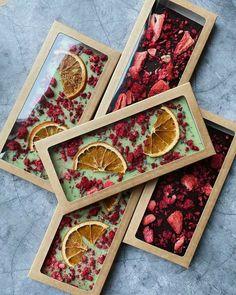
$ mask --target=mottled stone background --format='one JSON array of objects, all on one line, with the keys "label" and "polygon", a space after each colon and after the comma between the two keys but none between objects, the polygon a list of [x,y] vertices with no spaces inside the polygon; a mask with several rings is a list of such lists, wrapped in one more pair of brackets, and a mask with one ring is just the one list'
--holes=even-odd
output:
[{"label": "mottled stone background", "polygon": [[[143,0],[9,0],[7,5],[0,7],[0,127],[2,127],[10,111],[39,50],[52,24],[55,19],[73,27],[94,38],[120,50],[124,48],[125,44],[142,5]],[[129,246],[122,245],[104,289],[103,294],[137,294],[141,295],[204,294],[236,294],[236,165],[234,165],[203,237],[190,269],[187,270]],[[56,205],[54,195],[0,170],[0,295],[11,295],[62,294],[60,291],[30,280],[27,275]],[[194,0],[193,2],[219,14],[217,24],[205,50],[192,81],[199,103],[203,107],[229,119],[235,119],[236,107],[236,61],[235,57],[236,35],[236,0]]]}]

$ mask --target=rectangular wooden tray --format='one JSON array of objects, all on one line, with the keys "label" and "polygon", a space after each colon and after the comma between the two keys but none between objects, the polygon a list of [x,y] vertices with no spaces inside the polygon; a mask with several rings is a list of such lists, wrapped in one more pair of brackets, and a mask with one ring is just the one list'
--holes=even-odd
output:
[{"label": "rectangular wooden tray", "polygon": [[[93,203],[120,192],[143,183],[147,181],[190,164],[207,157],[215,153],[214,149],[211,142],[191,87],[189,83],[166,92],[135,104],[123,109],[86,123],[57,135],[36,142],[36,147],[42,160],[57,198],[61,205],[62,206],[67,206],[70,202],[67,198],[50,155],[49,150],[53,147],[59,146],[72,139],[77,139],[81,136],[100,129],[111,124],[116,123],[123,120],[152,108],[159,109],[160,107],[156,108],[156,106],[160,106],[164,103],[169,102],[180,97],[184,97],[188,105],[194,124],[198,131],[203,146],[202,150],[196,151],[192,155],[187,155],[182,158],[173,161],[164,165],[160,165],[156,168],[144,173],[137,173],[137,175],[131,178],[108,187],[94,193],[88,197],[81,197],[72,201],[80,204],[80,207]],[[97,138],[95,142],[99,141]]]},{"label": "rectangular wooden tray", "polygon": [[147,183],[145,186],[138,205],[131,221],[124,239],[124,242],[133,246],[180,265],[184,267],[188,268],[190,264],[204,231],[215,205],[228,174],[236,154],[236,124],[214,114],[206,111],[202,111],[203,116],[207,124],[225,132],[233,136],[233,140],[226,156],[222,167],[219,173],[210,195],[207,201],[199,221],[184,255],[185,256],[180,256],[174,253],[167,251],[145,242],[137,238],[136,235],[138,229],[155,188],[158,183],[157,179]]},{"label": "rectangular wooden tray", "polygon": [[52,244],[56,233],[63,216],[68,213],[72,212],[78,209],[77,204],[69,204],[66,208],[62,206],[58,206],[39,249],[30,271],[29,276],[30,278],[72,294],[81,295],[89,294],[96,295],[100,294],[114,260],[117,252],[122,241],[124,235],[134,211],[140,196],[140,188],[135,188],[132,192],[126,207],[125,212],[123,216],[117,231],[108,252],[102,267],[99,274],[98,278],[92,290],[90,291],[86,291],[75,287],[69,284],[61,282],[48,276],[41,271],[42,268],[47,255]]},{"label": "rectangular wooden tray", "polygon": [[[113,99],[118,92],[121,83],[127,70],[127,66],[132,62],[136,49],[138,43],[143,32],[143,29],[146,22],[153,7],[157,2],[154,0],[145,0],[144,4],[128,41],[113,75],[97,111],[96,116],[97,117],[101,116],[107,113]],[[206,44],[215,23],[216,19],[216,14],[210,12],[185,0],[172,0],[168,2],[168,8],[173,10],[190,19],[203,26],[202,30],[199,36],[190,58],[184,71],[179,82],[179,85],[189,82],[194,70]],[[162,1],[159,2],[162,4]]]},{"label": "rectangular wooden tray", "polygon": [[[98,80],[97,84],[94,88],[82,115],[79,123],[83,123],[91,119],[98,105],[120,56],[120,53],[80,33],[75,30],[55,21],[38,55],[25,83],[21,91],[0,135],[0,154],[3,153],[3,149],[10,135],[12,139],[11,133],[20,114],[26,104],[26,107],[36,102],[37,97],[29,104],[28,100],[27,100],[35,84],[38,80],[39,76],[43,73],[44,65],[48,57],[52,59],[50,53],[59,35],[63,35],[88,47],[102,54],[106,55],[108,59],[105,64],[102,72]],[[43,179],[37,176],[17,167],[17,166],[2,159],[0,159],[0,168],[1,168],[13,174],[31,182],[47,190],[52,191],[52,188],[48,180]]]}]

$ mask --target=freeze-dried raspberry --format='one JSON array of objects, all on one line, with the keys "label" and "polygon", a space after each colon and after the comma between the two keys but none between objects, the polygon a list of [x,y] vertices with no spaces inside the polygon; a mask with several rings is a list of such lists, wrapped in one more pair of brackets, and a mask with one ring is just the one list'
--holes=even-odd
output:
[{"label": "freeze-dried raspberry", "polygon": [[55,88],[57,85],[57,80],[53,77],[50,82],[50,85]]},{"label": "freeze-dried raspberry", "polygon": [[25,126],[21,126],[21,128],[20,126],[17,132],[17,134],[18,138],[23,139],[27,138],[28,134],[28,131],[26,127]]},{"label": "freeze-dried raspberry", "polygon": [[223,164],[224,160],[224,155],[222,154],[216,154],[212,156],[211,161],[211,166],[213,169],[217,169],[217,170],[221,168]]},{"label": "freeze-dried raspberry", "polygon": [[55,97],[54,96],[54,93],[52,89],[49,87],[48,88],[45,92],[46,93],[44,93],[46,97],[51,98]]},{"label": "freeze-dried raspberry", "polygon": [[13,140],[11,142],[10,140],[7,144],[7,147],[11,150],[15,151],[19,151],[20,152],[21,151],[21,147],[20,143],[16,142],[18,141]]},{"label": "freeze-dried raspberry", "polygon": [[97,260],[99,264],[103,264],[106,257],[105,255],[101,255],[98,259],[99,260]]}]

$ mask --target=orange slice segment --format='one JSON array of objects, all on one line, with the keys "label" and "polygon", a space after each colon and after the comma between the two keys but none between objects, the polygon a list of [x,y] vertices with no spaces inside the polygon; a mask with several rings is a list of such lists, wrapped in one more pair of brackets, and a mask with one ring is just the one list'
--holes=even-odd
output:
[{"label": "orange slice segment", "polygon": [[74,158],[73,164],[74,170],[90,170],[94,171],[119,173],[124,174],[127,168],[127,165],[123,157],[119,151],[115,148],[103,142],[96,142],[88,145],[78,151]]},{"label": "orange slice segment", "polygon": [[58,54],[63,54],[65,55],[60,64],[58,70],[61,77],[62,86],[63,86],[64,93],[68,99],[72,99],[78,96],[79,94],[84,88],[86,84],[87,78],[87,70],[85,65],[83,61],[80,57],[75,54],[66,51],[60,50],[55,52]]},{"label": "orange slice segment", "polygon": [[161,113],[158,117],[153,127],[152,133],[145,142],[144,151],[145,154],[151,157],[158,157],[163,155],[169,152],[177,144],[180,135],[178,122],[174,114],[166,107],[161,107]]},{"label": "orange slice segment", "polygon": [[79,224],[70,229],[66,235],[63,241],[62,246],[62,254],[64,259],[67,264],[72,267],[80,262],[84,253],[88,250],[88,246],[86,244],[86,240],[91,244],[95,245],[97,241],[107,229],[109,226],[99,221],[89,220],[91,221],[86,221]]},{"label": "orange slice segment", "polygon": [[106,211],[111,212],[116,206],[119,202],[121,194],[116,194],[118,195],[115,195],[111,197],[104,199],[102,202],[104,206]]},{"label": "orange slice segment", "polygon": [[66,126],[62,126],[54,122],[48,121],[46,122],[41,123],[33,128],[29,135],[28,142],[28,146],[31,151],[35,150],[35,145],[34,147],[35,142],[48,137],[56,134],[68,129]]}]

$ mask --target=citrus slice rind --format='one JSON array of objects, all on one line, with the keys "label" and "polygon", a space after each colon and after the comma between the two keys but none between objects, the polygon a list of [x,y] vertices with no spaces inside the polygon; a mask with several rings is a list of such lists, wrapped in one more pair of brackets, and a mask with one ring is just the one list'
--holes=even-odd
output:
[{"label": "citrus slice rind", "polygon": [[127,165],[123,157],[119,151],[115,148],[104,142],[96,142],[88,145],[78,151],[73,160],[73,170],[91,170],[95,172],[108,172],[124,174],[127,168]]},{"label": "citrus slice rind", "polygon": [[161,107],[162,113],[158,117],[153,127],[151,135],[147,137],[144,147],[144,153],[151,157],[159,157],[167,153],[174,148],[174,147],[178,142],[180,134],[178,121],[173,113],[166,107]]},{"label": "citrus slice rind", "polygon": [[58,50],[54,52],[57,54],[63,54],[65,55],[62,60],[58,68],[59,73],[60,75],[64,93],[67,99],[73,99],[79,95],[85,87],[86,86],[87,78],[87,69],[84,62],[83,61],[79,56],[73,53],[66,51],[62,50]]},{"label": "citrus slice rind", "polygon": [[28,146],[29,150],[34,151],[35,149],[34,143],[40,140],[51,136],[59,133],[68,129],[66,126],[60,125],[54,122],[48,121],[41,123],[34,127],[30,133],[28,139]]},{"label": "citrus slice rind", "polygon": [[81,261],[82,257],[88,249],[88,246],[86,245],[86,241],[91,244],[95,245],[97,241],[107,229],[109,225],[103,224],[105,223],[98,221],[91,220],[82,222],[69,230],[65,236],[62,243],[62,255],[65,261],[68,266],[72,267],[77,264]]}]

